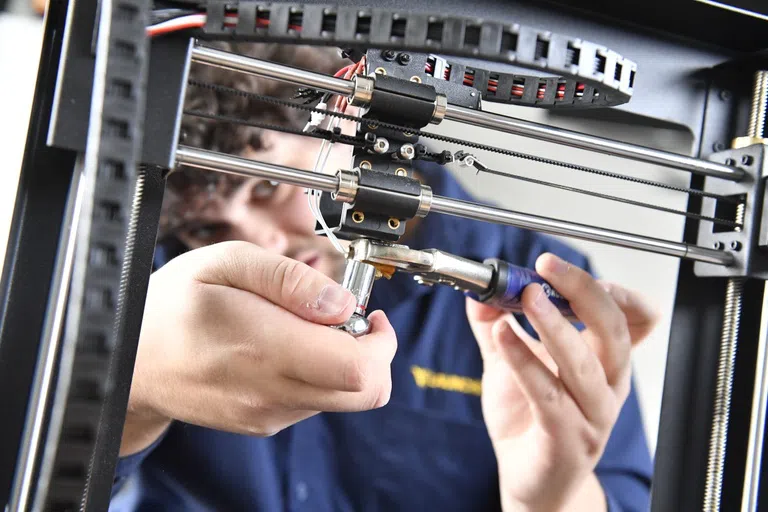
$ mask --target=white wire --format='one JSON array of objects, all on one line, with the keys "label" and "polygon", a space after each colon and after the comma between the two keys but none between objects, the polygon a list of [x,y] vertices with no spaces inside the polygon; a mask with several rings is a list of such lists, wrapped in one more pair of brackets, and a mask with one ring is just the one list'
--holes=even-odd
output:
[{"label": "white wire", "polygon": [[[337,250],[341,253],[346,255],[346,251],[341,244],[338,239],[328,226],[320,210],[320,192],[311,188],[308,192],[308,201],[310,209],[318,222],[321,226],[325,234]],[[318,173],[323,173],[332,149],[333,143],[324,138],[319,150],[314,167],[313,172]],[[328,129],[333,130],[340,122],[340,118],[334,118],[331,122],[333,126]],[[338,111],[335,107],[333,111]]]},{"label": "white wire", "polygon": [[148,29],[156,30],[161,29],[169,28],[174,28],[185,25],[190,22],[205,23],[208,15],[202,14],[193,14],[191,15],[187,15],[169,20],[153,25],[149,26]]}]

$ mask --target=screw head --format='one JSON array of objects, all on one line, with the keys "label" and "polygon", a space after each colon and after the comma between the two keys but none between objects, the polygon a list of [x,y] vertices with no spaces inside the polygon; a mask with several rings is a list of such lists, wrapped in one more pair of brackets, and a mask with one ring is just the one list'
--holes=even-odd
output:
[{"label": "screw head", "polygon": [[752,164],[754,160],[752,156],[748,155],[743,155],[741,159],[741,164],[747,166],[752,165]]},{"label": "screw head", "polygon": [[737,251],[741,250],[742,245],[741,242],[737,241],[732,241],[730,244],[730,248],[735,251]]},{"label": "screw head", "polygon": [[388,141],[384,138],[379,137],[374,144],[374,151],[377,153],[381,154],[387,152],[389,149],[389,145]]},{"label": "screw head", "polygon": [[400,149],[400,156],[407,160],[412,160],[415,156],[415,150],[412,144],[403,144]]},{"label": "screw head", "polygon": [[410,63],[411,62],[411,58],[410,54],[406,53],[400,53],[397,58],[398,62],[402,65],[406,65]]},{"label": "screw head", "polygon": [[724,150],[725,149],[725,145],[721,142],[717,142],[713,144],[713,150],[716,152],[720,152]]},{"label": "screw head", "polygon": [[724,101],[727,101],[731,99],[731,92],[727,90],[722,90],[719,95],[720,99]]},{"label": "screw head", "polygon": [[715,243],[714,241],[713,248],[716,250],[723,250],[724,246],[724,244],[720,241],[716,241]]},{"label": "screw head", "polygon": [[393,50],[386,50],[382,52],[382,58],[387,61],[393,61],[396,57],[396,52]]}]

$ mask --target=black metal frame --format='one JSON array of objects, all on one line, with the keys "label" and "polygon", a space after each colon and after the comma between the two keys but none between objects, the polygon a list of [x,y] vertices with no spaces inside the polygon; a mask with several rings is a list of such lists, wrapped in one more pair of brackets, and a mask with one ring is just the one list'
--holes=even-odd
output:
[{"label": "black metal frame", "polygon": [[[560,2],[506,2],[487,0],[473,3],[474,15],[495,19],[506,17],[527,24],[604,43],[639,63],[634,99],[627,105],[589,115],[633,114],[637,122],[661,120],[688,128],[696,143],[695,157],[705,158],[724,149],[734,137],[745,134],[752,70],[765,62],[764,24],[718,12],[698,19],[699,27],[684,22],[686,39],[665,31],[675,19],[685,20],[687,3],[655,2],[671,10],[669,15],[655,17],[652,2],[584,2],[584,10],[571,9]],[[96,2],[53,0],[49,5],[39,74],[3,274],[0,313],[0,380],[0,409],[4,414],[0,429],[0,504],[5,503],[16,463],[26,409],[26,401],[35,367],[61,229],[61,220],[79,144],[46,145],[62,46],[67,7],[72,5],[90,14],[73,14],[81,24],[93,26]],[[711,420],[712,398],[725,294],[725,278],[695,276],[691,262],[681,262],[673,319],[656,456],[653,511],[693,510],[701,507]],[[95,442],[99,449],[91,476],[88,509],[103,509],[112,476],[135,350],[156,225],[156,211],[162,199],[162,169],[148,170],[147,208],[139,214],[141,228],[136,237],[134,270],[141,296],[122,310],[123,341],[110,373],[112,388],[120,391],[103,410],[102,430]],[[746,284],[737,370],[727,464],[728,468],[743,468],[749,408],[761,310],[763,282],[755,279]],[[732,509],[739,503],[743,481],[743,470],[727,471],[723,492],[723,508]],[[721,23],[730,23],[739,35],[728,49],[728,39],[714,38],[720,46],[713,46],[706,40],[706,30],[716,31]],[[467,6],[460,0],[440,2],[444,12],[462,12]],[[387,3],[402,9],[420,9],[422,2],[395,0]],[[688,221],[684,241],[697,242],[696,222]],[[167,89],[152,81],[151,75],[147,101]],[[149,163],[168,166],[163,147]],[[642,13],[642,27],[630,23],[633,8]],[[691,197],[689,211],[700,212],[699,200]],[[80,45],[83,50],[87,69],[88,45]],[[66,117],[58,117],[58,127],[66,126]],[[702,186],[702,181],[693,176],[691,185]],[[183,44],[176,47],[176,55],[186,51]],[[341,3],[355,6],[360,0],[350,0]],[[89,41],[90,34],[78,34]],[[172,131],[178,124],[168,123]]]}]

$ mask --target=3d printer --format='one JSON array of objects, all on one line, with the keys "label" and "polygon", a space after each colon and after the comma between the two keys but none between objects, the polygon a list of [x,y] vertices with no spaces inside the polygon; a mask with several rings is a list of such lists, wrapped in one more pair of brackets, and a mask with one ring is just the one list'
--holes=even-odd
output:
[{"label": "3d printer", "polygon": [[[438,251],[416,251],[397,244],[410,218],[438,214],[456,215],[669,255],[682,259],[654,477],[653,510],[758,508],[767,397],[768,328],[761,326],[763,282],[768,272],[768,228],[763,221],[766,111],[768,107],[765,8],[705,1],[596,3],[576,7],[566,2],[475,2],[469,17],[459,2],[442,2],[438,7],[397,1],[372,9],[352,0],[335,4],[206,0],[179,0],[162,9],[137,0],[66,1],[50,3],[34,107],[4,273],[0,355],[0,410],[5,412],[0,447],[0,500],[13,510],[106,510],[127,400],[165,178],[177,164],[279,181],[312,189],[324,233],[352,240],[344,284],[358,296],[360,309],[344,328],[356,335],[366,330],[365,303],[376,278],[398,270],[413,273],[422,283],[452,286],[511,310],[522,285],[535,277],[498,261],[472,262]],[[688,218],[684,241],[663,240],[440,197],[410,177],[413,160],[428,159],[494,173],[470,151],[475,148],[627,180],[624,175],[433,134],[426,127],[446,121],[464,123],[656,164],[690,174],[687,211],[666,211]],[[183,93],[188,84],[186,72],[191,61],[298,84],[321,103],[290,103],[320,121],[307,123],[312,136],[355,146],[353,166],[332,176],[286,168],[178,144],[180,116],[206,114],[183,110]],[[693,133],[698,151],[688,157],[483,112],[483,101],[555,109],[623,110],[684,125]],[[328,45],[340,48],[356,68],[348,78],[325,76],[225,52],[205,45],[220,39]],[[323,105],[321,97],[333,94],[362,109],[359,118]],[[457,143],[466,151],[430,153],[423,139]],[[332,122],[343,119],[357,123],[356,135],[343,135]],[[631,178],[653,188],[670,185]]]}]

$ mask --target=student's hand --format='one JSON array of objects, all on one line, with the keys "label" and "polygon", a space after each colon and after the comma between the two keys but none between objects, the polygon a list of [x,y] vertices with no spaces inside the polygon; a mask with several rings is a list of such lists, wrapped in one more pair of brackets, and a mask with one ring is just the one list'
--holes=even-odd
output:
[{"label": "student's hand", "polygon": [[321,411],[362,411],[386,405],[391,391],[390,365],[396,349],[396,336],[386,316],[379,311],[369,315],[373,331],[358,339],[328,326],[343,323],[353,312],[355,299],[352,294],[324,275],[303,264],[243,242],[227,242],[191,251],[169,263],[151,276],[120,455],[132,454],[152,444],[173,420],[221,430],[266,437]]},{"label": "student's hand", "polygon": [[537,262],[537,271],[570,302],[571,308],[586,327],[581,333],[553,306],[538,284],[527,286],[522,298],[524,313],[543,342],[531,338],[511,315],[467,299],[467,313],[483,357],[482,402],[485,421],[498,460],[502,503],[506,511],[605,510],[605,498],[594,471],[631,387],[630,350],[651,332],[657,320],[655,311],[634,293],[620,287],[597,282],[586,272],[551,255],[543,255]]}]

